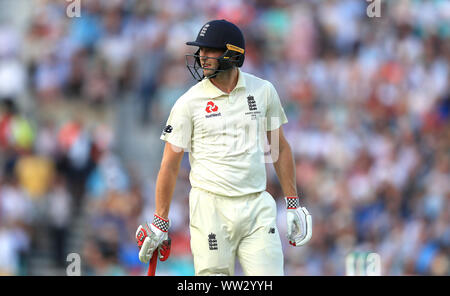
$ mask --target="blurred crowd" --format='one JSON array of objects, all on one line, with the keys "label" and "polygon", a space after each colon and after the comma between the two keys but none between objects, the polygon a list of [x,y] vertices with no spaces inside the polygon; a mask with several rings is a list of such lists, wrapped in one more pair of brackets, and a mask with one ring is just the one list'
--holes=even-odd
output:
[{"label": "blurred crowd", "polygon": [[[298,192],[313,218],[313,238],[305,247],[293,248],[287,244],[283,194],[273,168],[268,164],[268,190],[278,203],[278,225],[283,244],[286,275],[345,275],[345,258],[351,252],[375,252],[380,255],[383,275],[450,275],[450,134],[449,115],[450,93],[450,2],[443,0],[413,0],[381,1],[380,17],[369,17],[366,10],[369,2],[358,0],[250,0],[207,1],[199,0],[81,0],[80,17],[67,17],[67,1],[16,1],[29,9],[23,27],[0,21],[0,274],[30,275],[30,263],[39,249],[49,248],[52,262],[64,273],[67,252],[80,252],[84,275],[143,275],[146,269],[138,260],[134,235],[138,225],[153,216],[155,178],[146,178],[127,161],[117,143],[123,135],[115,128],[118,124],[98,115],[116,111],[113,106],[130,96],[138,107],[125,115],[142,127],[161,129],[174,102],[195,82],[186,68],[184,55],[193,51],[184,42],[194,39],[202,25],[212,19],[226,19],[240,26],[246,38],[246,58],[242,70],[271,81],[277,89],[289,121],[283,128],[295,156]],[[171,259],[159,265],[158,273],[168,275],[193,275],[193,267],[190,253],[188,220],[189,162],[184,158],[170,212],[172,247]],[[78,231],[76,217],[82,217],[86,226],[81,229],[85,235],[79,250],[71,249],[70,239]],[[157,172],[160,163],[147,162],[148,167]],[[161,152],[162,142],[147,155]],[[49,245],[42,245],[43,236],[48,238]],[[143,155],[141,161],[145,163],[149,156]],[[158,139],[160,134],[148,134]]]}]

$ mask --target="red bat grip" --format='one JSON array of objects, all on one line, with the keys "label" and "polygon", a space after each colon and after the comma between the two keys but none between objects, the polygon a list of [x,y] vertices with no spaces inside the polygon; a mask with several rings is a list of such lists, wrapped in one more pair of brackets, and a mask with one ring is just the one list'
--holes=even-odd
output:
[{"label": "red bat grip", "polygon": [[[159,255],[158,251],[158,247],[153,253],[149,263],[149,266],[147,275],[150,276],[155,276],[155,274],[157,262]],[[163,261],[167,260],[170,255],[171,244],[171,240],[169,237],[168,240],[163,241],[161,248],[161,256],[160,260]]]},{"label": "red bat grip", "polygon": [[153,253],[153,254],[150,260],[149,265],[148,271],[147,275],[150,276],[155,276],[156,266],[157,265],[158,249],[156,249]]}]

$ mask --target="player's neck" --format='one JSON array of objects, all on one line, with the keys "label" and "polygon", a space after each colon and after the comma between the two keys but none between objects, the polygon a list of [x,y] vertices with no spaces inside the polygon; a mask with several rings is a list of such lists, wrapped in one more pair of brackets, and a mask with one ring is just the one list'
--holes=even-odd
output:
[{"label": "player's neck", "polygon": [[222,72],[213,78],[210,79],[211,83],[212,83],[218,88],[224,92],[229,93],[234,89],[237,84],[239,76],[239,73],[238,68],[234,67],[228,71]]}]

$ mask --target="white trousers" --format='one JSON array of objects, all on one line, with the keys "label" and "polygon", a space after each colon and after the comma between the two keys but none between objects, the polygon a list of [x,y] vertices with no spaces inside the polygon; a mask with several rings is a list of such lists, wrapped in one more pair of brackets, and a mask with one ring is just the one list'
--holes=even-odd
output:
[{"label": "white trousers", "polygon": [[272,275],[279,276],[283,275],[283,256],[280,238],[276,223],[276,204],[272,196],[267,191],[236,197],[228,197],[215,194],[211,192],[196,188],[192,188],[189,197],[191,248],[194,260],[195,274],[200,276],[205,275],[234,275],[235,261],[237,257],[245,275],[253,276],[260,275]]}]

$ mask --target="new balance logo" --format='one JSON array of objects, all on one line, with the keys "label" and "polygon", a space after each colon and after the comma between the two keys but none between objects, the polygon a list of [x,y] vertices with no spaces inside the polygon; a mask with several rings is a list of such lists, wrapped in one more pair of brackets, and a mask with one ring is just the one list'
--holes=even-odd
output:
[{"label": "new balance logo", "polygon": [[269,234],[274,234],[275,232],[275,228],[271,227],[269,230]]},{"label": "new balance logo", "polygon": [[208,236],[209,249],[212,250],[217,250],[218,248],[217,240],[216,238],[216,234],[212,233],[211,232]]},{"label": "new balance logo", "polygon": [[173,129],[174,128],[170,125],[167,125],[164,129],[163,131],[163,135],[168,134],[166,133],[171,133]]},{"label": "new balance logo", "polygon": [[249,110],[252,111],[257,110],[256,102],[255,101],[253,96],[249,95],[247,98]]}]

